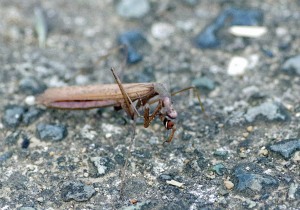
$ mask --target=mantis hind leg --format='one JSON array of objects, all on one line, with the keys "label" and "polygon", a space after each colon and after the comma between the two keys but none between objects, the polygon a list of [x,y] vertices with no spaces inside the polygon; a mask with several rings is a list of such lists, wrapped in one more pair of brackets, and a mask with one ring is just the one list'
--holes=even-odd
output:
[{"label": "mantis hind leg", "polygon": [[[135,106],[134,106],[132,101],[125,90],[120,80],[116,74],[115,73],[113,68],[111,68],[111,70],[116,81],[123,96],[125,103],[122,103],[121,106],[129,116],[133,119],[135,118],[134,113],[132,109],[133,106],[135,113],[136,111],[137,116],[142,117],[137,110]],[[130,106],[133,105],[132,107]]]}]

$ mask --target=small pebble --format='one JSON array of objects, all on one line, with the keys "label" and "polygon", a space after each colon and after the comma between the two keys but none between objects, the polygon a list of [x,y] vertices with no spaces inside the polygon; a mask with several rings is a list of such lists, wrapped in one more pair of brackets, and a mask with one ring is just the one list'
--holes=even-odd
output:
[{"label": "small pebble", "polygon": [[243,133],[243,137],[246,137],[244,138],[248,137],[249,133]]},{"label": "small pebble", "polygon": [[222,13],[216,18],[214,22],[209,25],[195,38],[194,42],[196,46],[203,49],[208,48],[216,48],[220,46],[222,41],[221,38],[223,37],[217,37],[217,32],[224,26],[228,19],[230,19],[230,25],[244,26],[259,25],[262,21],[263,17],[263,13],[259,11],[255,10],[246,10],[234,9],[232,8],[227,10]]},{"label": "small pebble", "polygon": [[54,142],[59,141],[63,139],[67,136],[67,130],[64,126],[48,124],[39,124],[36,129],[36,135],[40,140],[45,141],[49,141]]},{"label": "small pebble", "polygon": [[293,105],[289,104],[286,104],[285,106],[287,110],[292,111],[293,109]]},{"label": "small pebble", "polygon": [[290,58],[286,60],[283,64],[281,68],[283,72],[290,74],[296,74],[300,75],[300,55],[296,55],[296,56]]},{"label": "small pebble", "polygon": [[249,132],[252,132],[253,130],[253,126],[249,126],[245,129]]},{"label": "small pebble", "polygon": [[246,199],[244,203],[249,207],[246,208],[250,209],[254,209],[252,208],[256,207],[257,203],[256,205],[256,202],[249,199]]},{"label": "small pebble", "polygon": [[224,174],[228,173],[226,167],[222,164],[218,164],[213,166],[209,169],[214,172],[215,172],[220,176],[224,175]]},{"label": "small pebble", "polygon": [[242,152],[239,154],[240,158],[246,158],[247,157],[246,153]]},{"label": "small pebble", "polygon": [[288,200],[296,200],[296,197],[299,185],[298,183],[291,183],[288,193]]},{"label": "small pebble", "polygon": [[235,186],[234,185],[231,181],[226,180],[225,182],[224,180],[224,184],[227,189],[231,189]]},{"label": "small pebble", "polygon": [[137,31],[128,31],[124,33],[120,35],[119,34],[118,40],[120,45],[126,44],[128,46],[127,49],[127,63],[131,64],[139,62],[143,57],[143,55],[138,54],[137,50],[138,50],[147,43],[147,41],[143,34],[141,32]]},{"label": "small pebble", "polygon": [[292,156],[292,161],[296,163],[296,162],[300,162],[300,151],[296,151],[293,157]]},{"label": "small pebble", "polygon": [[34,96],[30,95],[32,96],[27,96],[24,101],[25,101],[25,103],[29,106],[33,106],[35,103],[35,96]]},{"label": "small pebble", "polygon": [[217,177],[213,174],[206,174],[206,177],[210,179],[215,179]]},{"label": "small pebble", "polygon": [[138,200],[134,199],[133,199],[129,201],[131,202],[129,203],[134,204],[138,202]]},{"label": "small pebble", "polygon": [[266,148],[265,151],[264,149],[262,154],[265,156],[267,156],[269,152]]},{"label": "small pebble", "polygon": [[36,199],[38,202],[43,202],[44,201],[43,197],[40,197]]},{"label": "small pebble", "polygon": [[77,85],[84,85],[88,84],[89,80],[88,76],[83,75],[79,75],[77,76],[76,76],[75,80]]},{"label": "small pebble", "polygon": [[21,79],[19,83],[19,91],[24,94],[31,95],[39,94],[40,93],[44,92],[44,91],[47,87],[42,81],[37,79],[34,77],[26,77],[22,79]]},{"label": "small pebble", "polygon": [[177,187],[183,188],[184,186],[184,184],[176,181],[174,180],[172,180],[168,181],[167,179],[166,183]]},{"label": "small pebble", "polygon": [[23,140],[21,146],[23,149],[24,149],[28,148],[28,147],[30,143],[30,141],[28,137],[24,135],[23,136]]},{"label": "small pebble", "polygon": [[229,29],[229,33],[230,33],[235,36],[242,37],[254,38],[258,38],[262,36],[266,33],[267,33],[267,29],[266,27],[256,26],[231,26]]},{"label": "small pebble", "polygon": [[165,39],[172,35],[174,33],[175,29],[171,24],[160,22],[162,23],[156,23],[152,25],[151,32],[153,37],[159,39]]},{"label": "small pebble", "polygon": [[105,138],[111,138],[112,134],[111,133],[107,133],[106,135],[105,133]]},{"label": "small pebble", "polygon": [[4,116],[2,118],[2,123],[8,128],[14,128],[14,129],[18,127],[22,120],[24,114],[27,110],[27,108],[22,106],[12,105],[13,106],[9,106],[6,108]]},{"label": "small pebble", "polygon": [[172,176],[168,174],[160,174],[158,178],[158,181],[163,182],[164,184],[164,182],[172,180]]},{"label": "small pebble", "polygon": [[228,75],[233,76],[240,76],[244,75],[244,74],[246,70],[247,65],[248,67],[248,60],[246,58],[240,57],[233,57],[230,61],[228,66],[227,73]]},{"label": "small pebble", "polygon": [[148,13],[150,9],[150,5],[148,1],[146,0],[121,0],[117,6],[117,11],[120,16],[127,18],[140,18],[144,16]]},{"label": "small pebble", "polygon": [[28,165],[27,168],[28,171],[34,171],[36,168],[36,166],[32,165]]},{"label": "small pebble", "polygon": [[111,171],[114,170],[115,166],[115,164],[111,158],[107,157],[91,157],[90,160],[94,165],[97,168],[98,176],[102,176]]},{"label": "small pebble", "polygon": [[40,110],[35,108],[36,107],[30,107],[28,111],[23,114],[23,123],[26,125],[28,125],[32,123],[37,120],[40,116],[41,115],[41,111]]}]

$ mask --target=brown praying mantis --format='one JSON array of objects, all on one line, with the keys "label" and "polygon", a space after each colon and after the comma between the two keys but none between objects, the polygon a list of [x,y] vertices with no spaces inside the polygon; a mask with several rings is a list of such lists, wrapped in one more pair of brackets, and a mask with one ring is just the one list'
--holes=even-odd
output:
[{"label": "brown praying mantis", "polygon": [[[207,118],[208,118],[205,112],[199,95],[195,87],[191,86],[171,94],[167,91],[163,84],[159,83],[134,83],[122,84],[120,80],[115,73],[113,69],[111,69],[113,75],[117,83],[117,84],[90,85],[84,86],[73,86],[53,88],[49,88],[41,95],[37,96],[36,101],[46,106],[58,109],[78,110],[87,109],[108,107],[113,106],[117,111],[122,109],[134,120],[138,117],[144,118],[144,126],[146,129],[157,115],[167,130],[172,130],[170,137],[164,141],[163,145],[167,142],[171,142],[176,130],[176,125],[171,119],[177,119],[177,112],[173,107],[173,103],[171,99],[171,96],[189,89],[193,89],[196,94],[203,112]],[[149,114],[149,105],[156,102],[158,102],[156,108],[150,116]],[[144,116],[139,114],[138,109],[144,105],[145,108]],[[157,95],[158,99],[152,99]],[[136,105],[133,104],[137,101]]]}]

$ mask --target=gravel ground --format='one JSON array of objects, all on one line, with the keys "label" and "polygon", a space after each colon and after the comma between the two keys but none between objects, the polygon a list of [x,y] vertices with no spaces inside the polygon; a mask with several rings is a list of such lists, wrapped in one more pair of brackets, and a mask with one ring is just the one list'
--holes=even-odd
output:
[{"label": "gravel ground", "polygon": [[[299,129],[300,109],[299,99],[300,81],[299,31],[300,1],[285,0],[263,1],[227,1],[195,0],[157,1],[153,0],[135,1],[128,7],[123,1],[67,1],[1,0],[0,5],[0,91],[1,95],[0,108],[1,113],[0,134],[0,209],[206,209],[298,209],[300,194],[299,179],[300,141]],[[133,123],[123,111],[116,112],[111,108],[75,111],[57,110],[34,104],[34,97],[49,87],[116,83],[109,68],[113,67],[120,76],[124,55],[117,52],[93,66],[96,60],[121,43],[130,43],[128,64],[125,69],[124,83],[153,82],[163,83],[172,92],[193,85],[197,87],[209,120],[205,117],[196,98],[190,100],[190,93],[181,93],[172,98],[178,114],[176,132],[173,141],[162,146],[163,142],[170,134],[157,118],[147,129],[140,118],[137,122],[135,140],[132,146],[121,197],[119,193],[122,171],[130,145]],[[266,33],[255,38],[239,37],[228,33],[231,25],[255,25],[263,27]],[[83,68],[89,71],[80,73]]]}]

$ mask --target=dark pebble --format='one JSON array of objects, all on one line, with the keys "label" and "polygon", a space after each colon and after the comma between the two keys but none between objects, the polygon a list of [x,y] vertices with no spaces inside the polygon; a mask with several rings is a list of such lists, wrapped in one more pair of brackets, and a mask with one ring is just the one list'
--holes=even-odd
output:
[{"label": "dark pebble", "polygon": [[95,195],[96,193],[95,189],[87,185],[85,185],[79,182],[71,181],[66,181],[61,184],[60,189],[61,195],[61,199],[66,202],[73,200],[80,202],[88,201],[91,197]]},{"label": "dark pebble", "polygon": [[247,25],[245,26],[259,25],[261,24],[263,19],[263,15],[260,11],[254,10],[228,9],[218,16],[215,21],[211,24],[195,38],[195,42],[194,40],[196,46],[203,49],[208,48],[215,48],[220,46],[221,42],[217,36],[216,35],[217,32],[223,27],[225,22],[228,17],[231,21],[230,25]]},{"label": "dark pebble", "polygon": [[274,190],[278,188],[279,184],[276,178],[270,175],[268,175],[263,173],[263,169],[258,165],[253,163],[243,163],[234,167],[234,175],[237,180],[238,180],[235,186],[237,185],[237,188],[239,192],[244,193],[250,196],[254,196],[258,194],[261,195],[268,193],[270,193]]},{"label": "dark pebble", "polygon": [[123,166],[124,166],[124,165],[126,161],[126,157],[123,157],[125,156],[121,153],[116,154],[114,157],[114,161],[115,159],[116,164]]},{"label": "dark pebble", "polygon": [[24,150],[25,149],[28,148],[28,147],[30,143],[30,142],[29,138],[25,135],[22,136],[23,140],[21,146]]},{"label": "dark pebble", "polygon": [[165,181],[169,181],[173,179],[171,175],[167,174],[160,174],[158,178],[159,181],[165,183],[167,182]]},{"label": "dark pebble", "polygon": [[36,137],[44,141],[49,141],[54,142],[59,141],[66,137],[67,135],[67,130],[64,126],[48,124],[39,124],[36,129]]},{"label": "dark pebble", "polygon": [[42,81],[30,76],[28,77],[26,77],[20,80],[19,85],[19,92],[23,93],[24,94],[31,95],[35,95],[44,92],[44,91],[47,87]]},{"label": "dark pebble", "polygon": [[22,106],[14,105],[12,106],[7,106],[6,109],[4,116],[2,118],[2,123],[8,128],[12,128],[14,129],[18,127],[22,120],[23,116],[23,115],[27,110],[27,108]]},{"label": "dark pebble", "polygon": [[62,156],[60,157],[58,157],[57,160],[56,160],[58,165],[61,163],[66,161],[66,157]]},{"label": "dark pebble", "polygon": [[127,54],[127,63],[131,64],[136,63],[142,60],[143,56],[138,54],[137,52],[137,48],[138,49],[147,42],[146,39],[140,32],[136,31],[128,31],[128,32],[121,34],[118,39],[119,39],[119,44],[127,44],[128,48],[127,49],[128,56]]},{"label": "dark pebble", "polygon": [[40,116],[41,115],[41,111],[40,110],[33,107],[32,107],[28,109],[28,111],[23,114],[23,121],[22,121],[26,126],[32,123],[37,120]]},{"label": "dark pebble", "polygon": [[226,167],[222,164],[219,164],[215,165],[209,169],[214,172],[215,172],[220,176],[224,175],[228,173]]},{"label": "dark pebble", "polygon": [[278,46],[281,51],[286,51],[290,49],[291,48],[291,44],[289,43],[280,43],[282,44],[278,44],[280,45]]},{"label": "dark pebble", "polygon": [[264,54],[271,58],[275,56],[274,55],[271,51],[263,49],[261,49],[263,53],[266,53]]},{"label": "dark pebble", "polygon": [[270,146],[270,151],[278,153],[283,156],[283,158],[287,160],[291,158],[293,153],[298,150],[300,150],[300,139],[285,139]]}]

